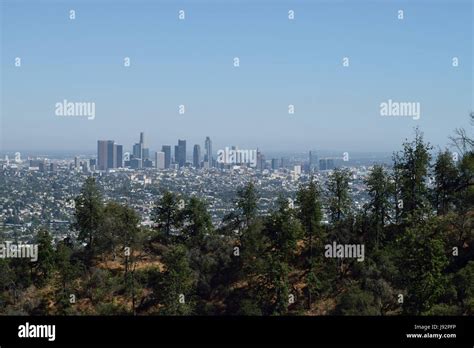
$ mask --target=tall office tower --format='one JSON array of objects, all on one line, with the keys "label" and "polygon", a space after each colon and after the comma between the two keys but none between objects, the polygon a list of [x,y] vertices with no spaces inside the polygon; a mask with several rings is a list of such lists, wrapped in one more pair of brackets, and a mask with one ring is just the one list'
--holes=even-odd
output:
[{"label": "tall office tower", "polygon": [[75,156],[74,161],[74,167],[77,168],[79,167],[79,161],[77,156]]},{"label": "tall office tower", "polygon": [[204,161],[208,163],[208,167],[212,167],[213,166],[212,147],[212,142],[209,136],[207,136],[205,140],[205,152]]},{"label": "tall office tower", "polygon": [[[177,148],[178,152],[177,153],[177,157],[175,154],[177,164],[181,167],[185,166],[186,160],[186,140],[178,140],[178,144]],[[176,152],[176,147],[175,150]]]},{"label": "tall office tower", "polygon": [[116,150],[114,141],[113,140],[107,142],[107,169],[116,168]]},{"label": "tall office tower", "polygon": [[200,145],[196,144],[194,145],[193,154],[193,166],[196,168],[200,168],[201,156],[201,152]]},{"label": "tall office tower", "polygon": [[160,169],[164,169],[165,167],[165,153],[163,152],[156,152],[155,155],[155,168]]},{"label": "tall office tower", "polygon": [[140,132],[140,140],[139,144],[141,145],[141,152],[139,158],[143,159],[142,160],[142,162],[147,159],[151,159],[150,158],[149,148],[146,147],[145,140],[144,132]]},{"label": "tall office tower", "polygon": [[179,161],[179,147],[180,146],[176,145],[174,147],[174,162],[176,165]]},{"label": "tall office tower", "polygon": [[257,148],[257,159],[256,168],[259,170],[261,170],[265,169],[265,157]]},{"label": "tall office tower", "polygon": [[121,145],[115,145],[116,157],[116,168],[123,168],[123,146]]},{"label": "tall office tower", "polygon": [[106,140],[100,140],[98,142],[97,170],[106,170],[107,168],[107,147],[108,141]]},{"label": "tall office tower", "polygon": [[142,160],[142,144],[140,143],[135,143],[133,146],[133,152],[132,150],[133,158]]},{"label": "tall office tower", "polygon": [[162,152],[164,153],[165,159],[164,158],[165,164],[165,169],[171,168],[170,167],[171,163],[171,146],[169,145],[163,145],[162,148]]},{"label": "tall office tower", "polygon": [[318,163],[319,165],[318,157],[316,151],[313,150],[309,152],[309,170],[310,172],[317,171],[318,169]]},{"label": "tall office tower", "polygon": [[273,158],[271,161],[272,169],[275,170],[279,169],[279,160],[277,158]]},{"label": "tall office tower", "polygon": [[142,159],[145,160],[150,158],[149,153],[149,149],[147,148],[142,148]]},{"label": "tall office tower", "polygon": [[327,164],[325,163],[327,163],[326,159],[320,159],[319,162],[319,169],[322,170],[326,170],[327,168]]}]

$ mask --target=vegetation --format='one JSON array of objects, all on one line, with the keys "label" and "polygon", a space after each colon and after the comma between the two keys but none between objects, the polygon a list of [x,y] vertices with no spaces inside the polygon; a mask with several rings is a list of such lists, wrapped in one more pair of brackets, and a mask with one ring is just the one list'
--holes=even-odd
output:
[{"label": "vegetation", "polygon": [[[66,315],[75,314],[123,315],[389,315],[405,314],[426,315],[474,315],[474,235],[473,230],[474,174],[474,142],[460,129],[452,139],[460,151],[455,156],[447,150],[432,158],[430,145],[424,142],[422,133],[417,129],[414,140],[405,142],[401,151],[393,155],[393,171],[378,165],[374,166],[366,181],[369,200],[362,210],[355,210],[350,200],[351,173],[346,169],[337,169],[330,175],[327,187],[323,188],[312,178],[298,189],[295,202],[279,197],[276,209],[263,217],[258,210],[258,194],[252,182],[237,190],[234,211],[228,215],[218,229],[213,225],[205,202],[197,197],[181,197],[169,191],[157,197],[154,213],[155,228],[142,227],[137,213],[127,206],[114,202],[105,203],[93,178],[87,180],[75,201],[77,241],[67,239],[53,245],[49,231],[38,232],[39,258],[36,263],[18,259],[0,259],[0,314]],[[365,259],[326,257],[325,246],[334,243],[364,245]],[[328,225],[322,223],[324,209],[329,219]]]}]

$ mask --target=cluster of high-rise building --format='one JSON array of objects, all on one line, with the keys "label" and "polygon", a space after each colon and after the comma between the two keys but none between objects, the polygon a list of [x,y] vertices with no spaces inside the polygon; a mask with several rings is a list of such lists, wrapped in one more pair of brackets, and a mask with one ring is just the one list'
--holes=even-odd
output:
[{"label": "cluster of high-rise building", "polygon": [[200,144],[194,145],[193,154],[193,159],[191,163],[187,162],[186,140],[178,139],[178,144],[174,146],[174,157],[172,157],[171,149],[171,145],[163,145],[160,151],[156,151],[152,159],[149,148],[146,145],[144,132],[140,132],[140,142],[133,144],[132,153],[123,153],[123,145],[118,145],[112,140],[98,140],[97,151],[97,164],[96,169],[103,171],[111,169],[127,167],[132,169],[149,168],[166,169],[174,167],[179,168],[189,165],[199,168],[210,168],[215,166],[215,162],[212,153],[212,142],[210,138],[206,137],[205,142],[204,157],[202,157]]}]

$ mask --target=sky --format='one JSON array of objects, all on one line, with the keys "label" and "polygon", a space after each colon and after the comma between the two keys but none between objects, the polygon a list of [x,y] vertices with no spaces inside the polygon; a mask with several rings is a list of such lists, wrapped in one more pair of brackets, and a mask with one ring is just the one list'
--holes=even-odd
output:
[{"label": "sky", "polygon": [[[375,0],[371,1],[269,0],[184,0],[178,1],[120,0],[72,1],[50,0],[0,0],[1,65],[0,151],[57,150],[84,152],[95,151],[98,139],[113,139],[127,150],[139,139],[139,132],[144,130],[148,147],[153,151],[165,144],[176,145],[178,139],[187,139],[189,155],[195,142],[203,147],[205,136],[211,136],[215,150],[236,144],[240,148],[287,152],[314,149],[378,152],[398,150],[405,138],[412,138],[416,125],[424,132],[426,140],[443,148],[456,127],[469,128],[468,115],[473,110],[473,2],[469,0]],[[72,102],[95,102],[95,118],[56,116],[55,105],[65,99]],[[380,103],[391,101],[420,103],[420,118],[380,116]],[[178,19],[179,10],[185,10],[185,20]],[[130,67],[124,67],[124,57],[130,57]],[[287,113],[290,103],[296,108],[294,114]],[[343,57],[349,57],[349,66],[343,67]],[[452,57],[458,57],[458,66],[453,68]],[[16,57],[21,58],[21,67],[14,66]],[[234,57],[239,57],[240,67],[234,67]],[[294,10],[294,20],[288,18],[288,10]],[[179,105],[185,105],[185,114],[179,114]],[[75,11],[75,20],[70,19],[70,9]],[[403,10],[403,20],[398,19],[399,10]]]}]

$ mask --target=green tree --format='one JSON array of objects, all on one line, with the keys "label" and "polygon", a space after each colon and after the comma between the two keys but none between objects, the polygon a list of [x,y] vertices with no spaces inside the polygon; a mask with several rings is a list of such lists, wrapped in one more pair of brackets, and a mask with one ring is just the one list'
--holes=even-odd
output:
[{"label": "green tree", "polygon": [[415,134],[415,139],[411,142],[406,141],[403,145],[403,151],[394,155],[395,170],[400,174],[400,197],[402,205],[400,217],[403,221],[414,220],[409,217],[416,214],[417,218],[416,221],[421,221],[429,208],[428,191],[426,183],[431,157],[430,153],[431,145],[424,143],[423,134],[416,127]]},{"label": "green tree", "polygon": [[382,238],[382,232],[386,222],[390,217],[389,215],[391,203],[390,198],[393,192],[393,185],[391,184],[389,176],[381,165],[375,165],[365,181],[370,199],[367,205],[367,207],[371,213],[371,219],[373,223],[375,232],[375,245],[378,246]]},{"label": "green tree", "polygon": [[166,191],[160,199],[156,203],[152,214],[154,222],[157,223],[158,227],[165,232],[166,236],[169,237],[172,230],[177,227],[181,226],[181,217],[180,208],[181,200],[176,194]]},{"label": "green tree", "polygon": [[304,233],[309,245],[310,253],[310,258],[313,254],[313,242],[318,232],[322,232],[320,225],[322,217],[322,206],[320,196],[320,191],[312,177],[308,185],[300,187],[297,193],[297,197],[296,201],[297,207],[297,215],[304,229]]},{"label": "green tree", "polygon": [[348,216],[350,212],[351,205],[351,201],[349,193],[349,189],[350,173],[348,169],[341,169],[337,168],[329,175],[328,186],[328,202],[329,218],[332,223],[337,223],[342,221],[342,219]]},{"label": "green tree", "polygon": [[188,315],[193,313],[193,305],[192,298],[196,280],[192,270],[189,264],[188,253],[184,245],[177,245],[171,247],[163,256],[163,262],[166,268],[161,284],[159,288],[161,302],[163,306],[160,314],[169,315]]},{"label": "green tree", "polygon": [[42,285],[46,284],[50,278],[54,270],[55,263],[54,262],[54,250],[52,244],[52,238],[48,231],[44,230],[40,230],[37,235],[36,240],[37,245],[38,243],[38,258],[37,262],[34,267],[35,271],[35,279],[37,284]]},{"label": "green tree", "polygon": [[266,222],[265,231],[271,244],[271,252],[279,256],[281,260],[287,263],[292,260],[297,246],[297,242],[302,235],[302,228],[300,222],[294,217],[294,213],[292,209],[290,209],[288,200],[280,196],[277,201],[277,209],[271,213]]},{"label": "green tree", "polygon": [[205,202],[196,197],[192,197],[186,206],[183,211],[183,219],[184,223],[183,234],[184,238],[188,241],[191,246],[195,244],[200,244],[205,238],[213,233],[212,219],[207,209]]},{"label": "green tree", "polygon": [[245,226],[249,226],[256,217],[258,212],[257,207],[258,196],[253,182],[250,182],[242,188],[237,191],[237,207],[239,211]]},{"label": "green tree", "polygon": [[103,221],[103,207],[102,196],[94,178],[90,177],[86,179],[86,180],[79,195],[75,200],[75,217],[76,221],[74,225],[79,232],[78,239],[79,241],[87,243],[88,258],[89,264],[95,255],[95,241],[100,227]]},{"label": "green tree", "polygon": [[397,264],[400,273],[401,287],[406,289],[407,293],[404,302],[403,307],[404,313],[417,315],[429,310],[434,303],[438,300],[444,289],[444,280],[443,273],[448,263],[445,251],[445,246],[442,239],[435,218],[430,220],[416,225],[410,222],[410,226],[397,240],[397,245],[400,252]]},{"label": "green tree", "polygon": [[434,205],[436,207],[438,215],[444,215],[448,213],[454,205],[456,201],[456,190],[458,183],[458,171],[452,157],[452,155],[447,149],[443,152],[438,154],[438,156],[434,166],[434,173],[435,183],[433,191]]}]

